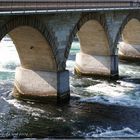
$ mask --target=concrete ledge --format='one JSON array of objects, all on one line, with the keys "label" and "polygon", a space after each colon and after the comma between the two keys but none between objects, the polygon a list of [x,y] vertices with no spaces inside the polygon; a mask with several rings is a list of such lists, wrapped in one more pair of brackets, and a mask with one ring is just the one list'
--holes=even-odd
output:
[{"label": "concrete ledge", "polygon": [[134,61],[139,61],[140,59],[140,45],[133,45],[122,42],[120,42],[118,46],[119,48],[119,58],[123,60]]},{"label": "concrete ledge", "polygon": [[82,53],[78,53],[76,56],[76,61],[75,70],[76,74],[81,75],[94,76],[109,77],[111,73],[110,70],[111,66],[109,65],[111,65],[111,61],[110,56],[100,56],[90,55]]},{"label": "concrete ledge", "polygon": [[119,53],[119,59],[123,61],[124,59],[124,61],[135,62],[140,62],[140,57],[138,57],[126,56],[121,54],[121,56]]},{"label": "concrete ledge", "polygon": [[[19,98],[23,98],[29,100],[35,100],[39,102],[46,101],[57,101],[62,99],[64,101],[65,99],[68,100],[70,92],[69,87],[69,81],[67,78],[67,82],[65,79],[65,85],[61,82],[60,81],[61,78],[57,78],[62,76],[58,73],[60,72],[53,72],[39,71],[35,71],[27,69],[20,67],[19,66],[16,70],[15,80],[14,87],[13,96]],[[64,87],[63,90],[59,90],[63,87],[64,86]],[[63,77],[68,78],[67,76],[63,76]],[[66,86],[65,86],[66,84],[68,85]],[[61,96],[62,94],[63,96],[63,97]],[[61,74],[63,73],[62,71]],[[64,73],[63,75],[65,75]]]},{"label": "concrete ledge", "polygon": [[22,93],[19,89],[18,90],[16,86],[14,86],[13,91],[13,96],[18,99],[21,100],[29,101],[33,101],[43,103],[52,103],[50,102],[55,103],[56,103],[57,99],[57,96],[43,96],[31,95],[24,93]]}]

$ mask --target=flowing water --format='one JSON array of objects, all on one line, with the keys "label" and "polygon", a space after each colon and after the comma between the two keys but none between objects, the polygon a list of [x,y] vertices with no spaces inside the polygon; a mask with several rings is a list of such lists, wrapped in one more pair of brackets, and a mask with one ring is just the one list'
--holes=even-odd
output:
[{"label": "flowing water", "polygon": [[20,101],[12,97],[11,93],[12,93],[13,82],[14,80],[15,69],[20,63],[16,50],[14,46],[11,41],[7,40],[3,40],[0,46],[0,138],[6,138],[39,137],[70,137],[75,138],[102,137],[140,137],[140,63],[136,63],[120,62],[119,67],[120,74],[121,78],[115,81],[86,77],[78,77],[73,74],[73,71],[75,59],[75,55],[79,50],[79,43],[73,43],[69,58],[67,62],[67,67],[70,71],[70,78],[71,98],[70,103],[63,106],[59,105],[37,103],[29,101]]}]

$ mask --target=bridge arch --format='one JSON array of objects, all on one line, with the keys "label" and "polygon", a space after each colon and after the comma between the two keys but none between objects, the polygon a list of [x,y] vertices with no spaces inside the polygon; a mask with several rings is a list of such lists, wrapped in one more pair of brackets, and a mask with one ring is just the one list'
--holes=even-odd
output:
[{"label": "bridge arch", "polygon": [[122,35],[123,31],[125,27],[129,22],[130,21],[133,19],[136,19],[140,21],[140,15],[139,17],[140,12],[132,12],[134,13],[129,13],[127,17],[126,15],[126,17],[122,23],[122,24],[118,32],[118,34],[116,38],[116,41],[117,43]]},{"label": "bridge arch", "polygon": [[140,13],[132,13],[134,14],[129,14],[123,22],[121,29],[120,27],[120,32],[118,38],[116,39],[122,38],[122,42],[119,43],[119,52],[120,58],[125,59],[130,59],[128,60],[133,59],[131,60],[136,59],[140,59],[140,17],[139,15]]},{"label": "bridge arch", "polygon": [[[59,101],[63,95],[63,99],[69,99],[69,91],[68,78],[67,77],[67,82],[64,78],[69,76],[68,75],[68,71],[63,71],[59,72],[58,68],[58,64],[59,60],[57,57],[57,53],[58,53],[56,46],[55,38],[48,26],[39,19],[37,17],[27,16],[16,16],[15,18],[11,18],[1,26],[0,27],[0,40],[7,34],[9,34],[15,45],[21,62],[21,66],[17,68],[16,68],[14,84],[13,92],[13,96],[26,99],[44,101],[48,100]],[[63,87],[64,83],[66,86]]]},{"label": "bridge arch", "polygon": [[7,34],[9,34],[15,45],[19,55],[21,62],[22,67],[36,70],[55,71],[57,71],[57,59],[55,56],[56,52],[55,41],[53,38],[53,36],[48,27],[41,22],[42,21],[34,17],[22,16],[19,17],[13,18],[0,27],[1,34],[0,35],[0,40]]},{"label": "bridge arch", "polygon": [[107,26],[105,20],[106,22],[105,15],[97,14],[93,14],[94,13],[90,14],[82,14],[76,25],[74,27],[69,36],[68,42],[67,45],[65,52],[65,56],[67,60],[70,51],[71,45],[75,37],[78,32],[82,27],[82,26],[88,22],[89,21],[95,21],[97,24],[98,25],[103,29],[105,34],[106,34],[106,36],[108,43],[110,43],[109,40],[108,35],[108,31]]},{"label": "bridge arch", "polygon": [[[79,52],[76,56],[76,64],[75,68],[76,72],[80,73],[84,75],[95,75],[110,76],[111,72],[111,61],[110,54],[111,56],[110,50],[111,52],[109,43],[110,44],[107,32],[107,29],[105,17],[104,15],[97,14],[99,15],[93,14],[83,14],[71,33],[69,39],[67,50],[66,49],[65,54],[67,59],[69,53],[70,47],[75,36],[77,35],[80,43],[80,54]],[[87,60],[90,63],[88,64],[87,65]],[[97,67],[98,65],[98,69]]]}]

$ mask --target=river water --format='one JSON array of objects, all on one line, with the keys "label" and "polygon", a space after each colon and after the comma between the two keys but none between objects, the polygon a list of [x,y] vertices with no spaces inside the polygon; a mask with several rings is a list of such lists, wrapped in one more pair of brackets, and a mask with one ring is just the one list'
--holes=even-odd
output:
[{"label": "river water", "polygon": [[79,43],[77,42],[73,43],[71,51],[67,63],[67,67],[70,71],[70,78],[71,98],[70,103],[63,106],[59,105],[37,103],[29,101],[20,101],[12,97],[11,93],[12,93],[13,82],[14,80],[15,69],[20,63],[16,50],[14,46],[11,41],[7,40],[2,40],[0,47],[0,138],[12,138],[35,137],[35,138],[42,137],[53,137],[80,138],[103,137],[140,137],[140,63],[136,63],[120,62],[119,68],[121,79],[114,81],[103,79],[86,77],[78,77],[73,74],[74,63],[75,59],[75,55],[79,50]]}]

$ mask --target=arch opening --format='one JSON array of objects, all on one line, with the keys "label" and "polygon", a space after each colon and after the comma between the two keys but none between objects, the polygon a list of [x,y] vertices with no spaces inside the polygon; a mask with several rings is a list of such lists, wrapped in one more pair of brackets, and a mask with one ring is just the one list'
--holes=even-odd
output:
[{"label": "arch opening", "polygon": [[110,51],[109,53],[109,46],[107,37],[105,32],[103,28],[99,22],[95,20],[90,20],[86,22],[80,29],[77,33],[78,39],[79,37],[81,52],[93,55],[109,55]]},{"label": "arch opening", "polygon": [[130,79],[132,78],[132,82],[135,78],[139,79],[139,72],[140,64],[139,66],[140,54],[140,22],[138,17],[133,15],[129,15],[123,22],[122,27],[120,28],[118,40],[118,45],[116,50],[118,51],[119,61],[119,73],[120,77],[125,77],[124,80],[124,82],[127,78]]},{"label": "arch opening", "polygon": [[124,28],[122,32],[122,40],[119,44],[119,55],[120,59],[128,60],[131,61],[140,60],[140,21],[138,19],[134,18],[132,18],[132,19],[128,21]]},{"label": "arch opening", "polygon": [[[110,71],[111,63],[110,54],[110,50],[107,36],[104,29],[100,23],[96,20],[87,20],[82,26],[76,33],[76,35],[75,35],[79,41],[79,52],[77,49],[76,57],[75,68],[74,66],[75,72],[79,75],[85,75],[89,76],[94,75],[106,76],[110,76],[111,70]],[[74,49],[74,47],[71,48]],[[75,47],[76,49],[76,46]]]},{"label": "arch opening", "polygon": [[0,73],[1,71],[0,78],[1,80],[5,80],[9,79],[10,81],[12,80],[13,82],[14,78],[14,75],[16,67],[20,66],[20,61],[18,53],[14,44],[12,40],[8,34],[0,41]]},{"label": "arch opening", "polygon": [[56,71],[56,63],[52,52],[51,47],[47,41],[46,40],[38,30],[28,26],[20,26],[9,32],[9,35],[12,39],[15,45],[19,55],[21,63],[21,66],[24,68],[36,70],[52,71]]}]

